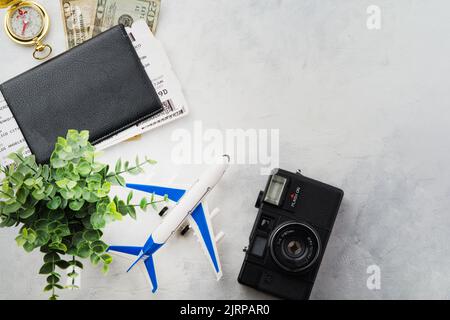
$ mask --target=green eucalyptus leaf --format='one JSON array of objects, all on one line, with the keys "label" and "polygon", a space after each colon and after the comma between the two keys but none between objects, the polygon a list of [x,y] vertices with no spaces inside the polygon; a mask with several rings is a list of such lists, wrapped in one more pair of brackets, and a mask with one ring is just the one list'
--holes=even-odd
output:
[{"label": "green eucalyptus leaf", "polygon": [[52,263],[45,263],[41,268],[39,272],[39,274],[49,274],[53,272],[54,270],[54,264]]},{"label": "green eucalyptus leaf", "polygon": [[124,216],[128,214],[128,209],[129,205],[128,207],[123,200],[118,200],[117,206],[117,210],[120,214]]},{"label": "green eucalyptus leaf", "polygon": [[15,239],[18,246],[22,247],[27,241],[22,235],[20,235],[15,238]]},{"label": "green eucalyptus leaf", "polygon": [[64,252],[67,252],[67,246],[65,244],[61,243],[52,243],[48,246],[52,249]]},{"label": "green eucalyptus leaf", "polygon": [[67,190],[63,190],[65,189],[61,190],[60,189],[60,193],[63,198],[63,199],[70,200],[74,198],[75,194],[75,192]]},{"label": "green eucalyptus leaf", "polygon": [[130,217],[136,220],[137,218],[136,211],[135,207],[131,206],[128,206],[127,211],[128,209],[128,215],[129,213]]},{"label": "green eucalyptus leaf", "polygon": [[69,266],[74,266],[79,268],[82,269],[83,269],[83,265],[80,261],[76,260],[72,260],[67,262],[71,265]]},{"label": "green eucalyptus leaf", "polygon": [[58,210],[56,211],[50,211],[51,215],[50,213],[49,218],[56,224],[53,224],[49,225],[49,229],[51,227],[53,231],[57,229],[59,227],[59,223],[55,220],[62,220],[65,216],[65,214],[63,210]]},{"label": "green eucalyptus leaf", "polygon": [[42,172],[41,174],[44,179],[44,180],[48,180],[50,176],[50,170],[48,165],[44,165],[42,168]]},{"label": "green eucalyptus leaf", "polygon": [[60,256],[55,252],[49,252],[51,253],[47,253],[44,257],[44,262],[47,263],[54,263],[61,260]]},{"label": "green eucalyptus leaf", "polygon": [[102,261],[106,264],[111,264],[113,260],[112,256],[108,254],[105,254],[101,255],[101,257]]},{"label": "green eucalyptus leaf", "polygon": [[128,173],[132,175],[136,175],[140,174],[144,172],[142,168],[140,167],[135,167],[133,168],[129,170],[128,169]]},{"label": "green eucalyptus leaf", "polygon": [[38,245],[42,246],[48,243],[50,239],[50,237],[49,233],[44,230],[40,229],[39,228],[36,232],[37,236],[36,241],[35,241],[37,246]]},{"label": "green eucalyptus leaf", "polygon": [[69,208],[74,211],[79,211],[83,206],[85,204],[85,200],[74,200],[69,202]]},{"label": "green eucalyptus leaf", "polygon": [[101,188],[103,192],[105,192],[107,195],[110,191],[111,187],[111,183],[107,181],[105,181],[102,186]]},{"label": "green eucalyptus leaf", "polygon": [[55,210],[59,208],[61,204],[62,200],[60,196],[56,196],[48,202],[47,203],[47,208],[49,208],[51,210]]},{"label": "green eucalyptus leaf", "polygon": [[87,130],[83,130],[79,132],[79,139],[81,144],[86,145],[87,145],[89,138],[89,131]]},{"label": "green eucalyptus leaf", "polygon": [[67,261],[61,260],[57,262],[56,263],[56,264],[59,268],[64,270],[70,267],[70,265]]},{"label": "green eucalyptus leaf", "polygon": [[103,241],[100,240],[93,242],[91,245],[92,250],[96,253],[99,254],[103,253],[108,249],[108,245],[106,245]]},{"label": "green eucalyptus leaf", "polygon": [[26,186],[31,187],[35,184],[35,179],[33,178],[29,178],[25,180],[24,183]]},{"label": "green eucalyptus leaf", "polygon": [[148,202],[146,198],[142,198],[139,204],[139,207],[143,210],[145,211],[147,208]]},{"label": "green eucalyptus leaf", "polygon": [[66,255],[71,256],[76,256],[77,254],[77,248],[75,247],[72,247],[68,248],[68,249],[66,253]]},{"label": "green eucalyptus leaf", "polygon": [[21,210],[19,214],[20,218],[25,219],[29,218],[30,217],[35,213],[35,208],[33,207],[29,207],[31,208],[27,208],[23,210]]},{"label": "green eucalyptus leaf", "polygon": [[90,260],[93,265],[98,265],[98,264],[100,260],[100,256],[95,253],[93,253],[92,255],[91,253]]},{"label": "green eucalyptus leaf", "polygon": [[55,275],[52,274],[48,276],[47,279],[46,278],[48,284],[55,284],[59,282],[61,280]]},{"label": "green eucalyptus leaf", "polygon": [[88,230],[83,233],[83,237],[86,241],[93,242],[99,240],[100,236],[100,232],[97,230]]},{"label": "green eucalyptus leaf", "polygon": [[45,188],[45,195],[48,197],[53,197],[56,192],[56,188],[52,185],[47,185]]},{"label": "green eucalyptus leaf", "polygon": [[7,204],[4,206],[3,211],[4,214],[8,214],[17,212],[21,207],[22,205],[18,202],[12,202],[14,203]]},{"label": "green eucalyptus leaf", "polygon": [[139,167],[140,165],[139,156],[137,155],[135,159],[135,163],[136,167]]},{"label": "green eucalyptus leaf", "polygon": [[92,167],[92,172],[97,173],[103,170],[104,168],[105,170],[106,165],[99,163],[93,163],[91,169]]},{"label": "green eucalyptus leaf", "polygon": [[30,192],[28,189],[24,188],[20,188],[17,192],[16,194],[16,198],[18,202],[23,204],[25,203]]},{"label": "green eucalyptus leaf", "polygon": [[95,182],[100,183],[102,182],[103,178],[101,174],[97,173],[96,173],[92,175],[91,175],[86,178],[86,182],[89,183]]},{"label": "green eucalyptus leaf", "polygon": [[[53,284],[49,284],[45,286],[44,291],[44,292],[48,292],[53,290],[54,286]],[[54,300],[56,300],[55,298]]]},{"label": "green eucalyptus leaf", "polygon": [[133,197],[133,191],[130,191],[127,197],[127,201],[126,203],[128,206],[131,202]]},{"label": "green eucalyptus leaf", "polygon": [[115,167],[115,171],[116,173],[120,173],[122,166],[122,162],[120,158],[119,158],[116,163]]},{"label": "green eucalyptus leaf", "polygon": [[67,184],[67,188],[70,190],[74,189],[77,185],[77,182],[75,181],[69,181]]},{"label": "green eucalyptus leaf", "polygon": [[115,174],[116,175],[109,176],[107,179],[107,181],[111,182],[112,184],[122,186],[124,187],[126,184],[125,180],[122,176]]},{"label": "green eucalyptus leaf", "polygon": [[90,222],[93,228],[96,229],[101,229],[105,227],[106,223],[106,221],[103,215],[104,214],[100,214],[96,213],[97,214],[93,214],[90,218]]},{"label": "green eucalyptus leaf", "polygon": [[90,174],[92,169],[91,168],[91,164],[88,162],[84,160],[82,160],[78,165],[76,169],[77,169],[78,173],[82,176],[86,176]]},{"label": "green eucalyptus leaf", "polygon": [[33,244],[35,241],[37,237],[37,233],[33,230],[32,229],[28,229],[28,235],[26,237],[27,241],[31,244]]},{"label": "green eucalyptus leaf", "polygon": [[[47,229],[50,232],[55,232],[55,231],[58,227],[59,226],[59,222],[57,221],[53,221],[48,224]],[[55,216],[56,218],[56,214],[57,214],[56,212]],[[54,220],[54,219],[55,218],[51,219]]]},{"label": "green eucalyptus leaf", "polygon": [[30,242],[27,241],[23,246],[24,250],[29,253],[33,251],[36,248],[34,244]]},{"label": "green eucalyptus leaf", "polygon": [[55,182],[58,187],[61,188],[66,188],[67,186],[70,181],[71,180],[69,180],[66,178],[63,179]]},{"label": "green eucalyptus leaf", "polygon": [[107,274],[109,270],[109,266],[108,264],[104,264],[102,267],[102,272],[105,274]]},{"label": "green eucalyptus leaf", "polygon": [[37,189],[39,190],[34,190],[32,193],[33,198],[37,200],[41,200],[45,198],[46,197],[45,192],[45,190],[43,189]]},{"label": "green eucalyptus leaf", "polygon": [[86,243],[79,247],[77,252],[79,257],[84,258],[88,258],[92,253],[91,249],[89,245],[89,244]]}]

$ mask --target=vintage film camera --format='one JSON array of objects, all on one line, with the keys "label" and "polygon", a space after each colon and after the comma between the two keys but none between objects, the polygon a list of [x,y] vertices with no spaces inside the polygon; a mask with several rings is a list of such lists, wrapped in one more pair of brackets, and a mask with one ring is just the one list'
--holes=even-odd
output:
[{"label": "vintage film camera", "polygon": [[292,173],[279,169],[275,169],[270,177],[265,190],[260,192],[256,205],[259,209],[256,221],[250,236],[250,243],[238,279],[240,283],[284,299],[308,299],[310,295],[337,214],[343,197],[343,191],[339,189],[304,176],[299,173]]}]

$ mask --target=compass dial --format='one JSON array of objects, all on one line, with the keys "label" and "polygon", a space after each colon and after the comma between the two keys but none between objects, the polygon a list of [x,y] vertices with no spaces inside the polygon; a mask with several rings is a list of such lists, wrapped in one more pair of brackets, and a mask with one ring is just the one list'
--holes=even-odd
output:
[{"label": "compass dial", "polygon": [[10,16],[9,20],[9,24],[10,30],[13,34],[13,35],[19,39],[26,40],[32,40],[40,35],[44,27],[44,19],[43,14],[37,7],[32,6],[24,5],[26,6],[21,6],[15,9]]}]

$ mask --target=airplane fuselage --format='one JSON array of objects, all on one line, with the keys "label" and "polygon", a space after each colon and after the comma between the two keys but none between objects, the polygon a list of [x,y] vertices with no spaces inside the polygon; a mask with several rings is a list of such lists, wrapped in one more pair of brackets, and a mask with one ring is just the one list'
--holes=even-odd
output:
[{"label": "airplane fuselage", "polygon": [[144,254],[147,254],[146,249],[151,250],[151,243],[164,244],[178,229],[187,217],[193,213],[195,209],[199,206],[204,199],[220,180],[228,167],[229,161],[229,156],[223,156],[222,161],[219,163],[211,167],[204,173],[182,197],[165,218],[163,222],[158,226],[149,238],[144,246]]}]

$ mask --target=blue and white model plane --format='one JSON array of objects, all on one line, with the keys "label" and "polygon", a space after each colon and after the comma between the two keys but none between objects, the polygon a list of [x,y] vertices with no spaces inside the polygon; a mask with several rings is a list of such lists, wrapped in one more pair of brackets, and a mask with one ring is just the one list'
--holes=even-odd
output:
[{"label": "blue and white model plane", "polygon": [[142,247],[122,246],[110,246],[108,250],[132,255],[137,257],[127,272],[131,270],[138,263],[143,262],[150,278],[153,288],[152,293],[156,292],[158,285],[153,256],[183,224],[187,220],[199,238],[212,266],[218,281],[222,275],[222,271],[218,254],[216,243],[223,236],[223,232],[215,236],[211,223],[211,218],[218,213],[218,209],[213,210],[210,215],[207,205],[203,202],[205,198],[220,180],[227,169],[230,161],[230,156],[224,155],[217,164],[211,166],[193,185],[189,190],[177,189],[147,185],[127,184],[127,187],[161,196],[166,196],[176,204],[170,211],[167,216],[163,221],[154,231]]}]

